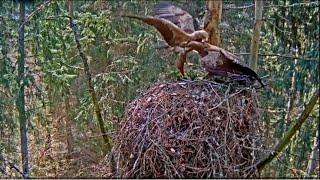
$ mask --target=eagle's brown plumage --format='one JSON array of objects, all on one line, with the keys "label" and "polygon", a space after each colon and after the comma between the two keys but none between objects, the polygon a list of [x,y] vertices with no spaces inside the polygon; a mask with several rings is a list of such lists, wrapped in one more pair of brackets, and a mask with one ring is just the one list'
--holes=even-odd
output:
[{"label": "eagle's brown plumage", "polygon": [[122,15],[126,17],[138,19],[145,23],[154,27],[158,30],[164,39],[168,44],[169,45],[173,47],[176,46],[181,46],[185,43],[192,40],[196,40],[197,37],[193,34],[189,34],[184,31],[181,29],[176,25],[170,21],[162,18],[157,18],[149,16],[147,17],[140,16],[134,15]]},{"label": "eagle's brown plumage", "polygon": [[[168,45],[172,47],[180,47],[184,46],[187,42],[192,41],[202,41],[208,39],[208,34],[205,30],[194,31],[193,19],[191,15],[187,12],[178,7],[174,6],[169,3],[165,2],[161,2],[155,6],[154,13],[154,17],[150,16],[146,17],[134,15],[121,15],[125,17],[134,18],[140,20],[145,23],[154,27],[158,30]],[[186,56],[187,52],[183,52],[178,54],[179,55],[176,61],[176,66],[180,71],[183,76],[184,74],[184,64],[186,61]]]},{"label": "eagle's brown plumage", "polygon": [[186,11],[182,10],[182,9],[167,2],[161,2],[157,4],[156,4],[154,8],[154,17],[166,19],[170,21],[176,25],[184,31],[188,33],[192,33],[196,30],[195,29],[193,22],[193,17]]},{"label": "eagle's brown plumage", "polygon": [[190,41],[186,46],[187,47],[191,49],[189,50],[195,50],[198,52],[201,57],[201,64],[207,72],[211,75],[218,75],[226,77],[230,77],[230,75],[245,75],[249,77],[251,79],[256,79],[262,86],[262,87],[266,86],[262,83],[262,81],[256,73],[251,69],[245,65],[243,61],[236,56],[229,52],[223,49],[205,42]]}]

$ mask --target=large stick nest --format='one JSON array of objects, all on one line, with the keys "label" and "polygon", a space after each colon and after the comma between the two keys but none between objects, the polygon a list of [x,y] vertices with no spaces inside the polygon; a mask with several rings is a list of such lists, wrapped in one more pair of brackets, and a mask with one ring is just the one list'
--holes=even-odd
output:
[{"label": "large stick nest", "polygon": [[254,171],[254,165],[258,160],[261,154],[262,140],[260,114],[257,98],[257,94],[254,88],[218,84],[211,81],[186,81],[170,83],[158,84],[150,88],[141,96],[136,99],[129,105],[117,137],[114,148],[116,164],[117,176],[124,178],[184,178],[245,177]]}]

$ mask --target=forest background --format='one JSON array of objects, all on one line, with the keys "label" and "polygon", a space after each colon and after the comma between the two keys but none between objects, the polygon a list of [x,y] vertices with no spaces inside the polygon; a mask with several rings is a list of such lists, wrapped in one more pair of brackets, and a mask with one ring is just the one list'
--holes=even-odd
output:
[{"label": "forest background", "polygon": [[[176,55],[165,50],[155,48],[155,43],[161,38],[155,29],[136,21],[119,17],[120,12],[141,15],[151,14],[156,0],[104,1],[100,0],[92,1],[79,0],[75,1],[10,1],[0,0],[0,7],[0,177],[111,177],[107,157],[112,147],[112,139],[117,134],[126,106],[153,83],[181,80],[181,76],[174,66]],[[264,111],[262,119],[268,148],[276,145],[304,110],[310,99],[319,86],[319,1],[275,0],[264,2],[258,59],[257,74],[265,77],[268,87],[262,92],[259,102]],[[317,103],[302,126],[277,158],[267,165],[263,172],[264,177],[319,177],[319,104]],[[220,29],[221,47],[237,55],[249,63],[251,43],[255,18],[255,2],[251,0],[226,0],[222,2]],[[205,14],[205,1],[179,0],[173,2],[201,20]],[[186,68],[186,79],[200,79],[205,75],[201,69],[197,56],[193,53]],[[79,43],[83,52],[79,54]],[[70,19],[74,19],[76,23],[71,23]]]}]

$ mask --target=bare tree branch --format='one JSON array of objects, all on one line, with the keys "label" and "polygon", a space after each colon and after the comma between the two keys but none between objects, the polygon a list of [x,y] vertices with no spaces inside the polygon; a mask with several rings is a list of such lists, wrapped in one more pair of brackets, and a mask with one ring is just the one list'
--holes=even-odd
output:
[{"label": "bare tree branch", "polygon": [[19,29],[21,29],[22,26],[26,26],[24,25],[27,24],[33,17],[36,13],[42,10],[47,6],[49,6],[52,2],[52,0],[47,0],[49,1],[46,1],[43,3],[37,6],[37,7],[30,15],[26,17],[24,22],[20,25]]},{"label": "bare tree branch", "polygon": [[[305,57],[293,56],[289,55],[273,54],[262,54],[260,53],[257,55],[262,56],[273,56],[287,58],[300,60],[313,61],[317,61],[320,59],[316,58],[309,58]],[[249,55],[252,53],[233,53],[236,55]]]},{"label": "bare tree branch", "polygon": [[[318,6],[319,4],[319,2],[317,1],[313,2],[303,3],[295,3],[288,5],[273,5],[263,6],[266,8],[276,7],[285,8],[295,7],[304,6]],[[239,6],[240,7],[233,6],[229,6],[223,7],[223,10],[237,9],[241,10],[242,9],[246,9],[254,7],[254,4],[249,4],[251,5]]]},{"label": "bare tree branch", "polygon": [[19,169],[19,166],[18,168],[15,162],[14,164],[15,160],[11,161],[6,159],[0,154],[0,160],[2,164],[3,162],[3,166],[1,167],[0,168],[0,172],[5,175],[7,175],[6,168],[7,165],[10,169],[13,169],[19,173],[19,174],[23,176],[23,172]]},{"label": "bare tree branch", "polygon": [[13,169],[23,176],[24,174],[17,166],[15,163],[8,162],[8,163],[10,167],[10,169]]},{"label": "bare tree branch", "polygon": [[251,8],[255,6],[254,4],[250,4],[250,5],[235,7],[237,6],[229,6],[223,7],[223,10],[238,9],[244,9]]},{"label": "bare tree branch", "polygon": [[278,7],[287,8],[301,6],[308,6],[319,5],[319,2],[317,1],[313,2],[303,3],[295,3],[288,5],[272,5],[264,6],[268,8],[271,7]]},{"label": "bare tree branch", "polygon": [[101,133],[106,146],[106,152],[109,152],[111,149],[111,144],[105,128],[101,112],[101,110],[94,87],[94,85],[92,82],[92,77],[89,66],[88,61],[88,59],[84,52],[80,42],[80,35],[76,21],[73,18],[73,2],[72,0],[68,0],[68,7],[69,15],[70,27],[73,31],[74,37],[78,51],[83,63],[84,72],[86,76],[88,88],[88,90],[91,96],[91,98],[96,116],[99,124]]}]

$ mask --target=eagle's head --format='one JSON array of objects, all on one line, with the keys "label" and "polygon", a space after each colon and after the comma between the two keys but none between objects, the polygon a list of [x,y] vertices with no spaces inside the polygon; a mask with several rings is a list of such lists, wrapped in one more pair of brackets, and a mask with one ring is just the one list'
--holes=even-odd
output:
[{"label": "eagle's head", "polygon": [[189,41],[186,45],[186,47],[190,48],[191,50],[195,50],[199,53],[201,57],[206,56],[208,53],[206,49],[210,46],[208,43],[196,41]]},{"label": "eagle's head", "polygon": [[204,30],[199,30],[197,31],[196,31],[192,33],[193,38],[192,39],[196,41],[202,41],[200,42],[204,41],[207,42],[209,37],[208,33]]}]

